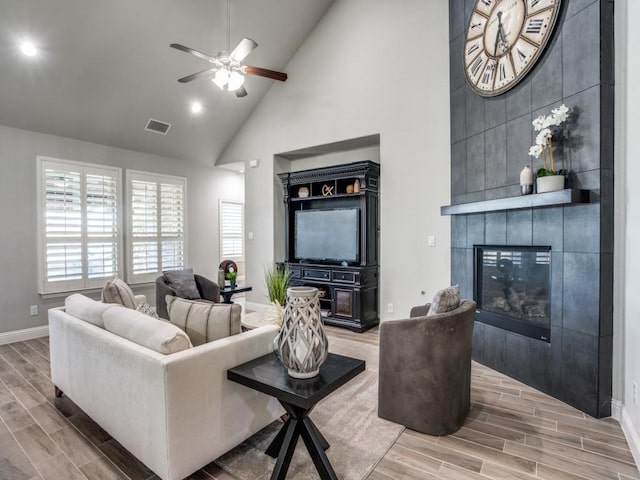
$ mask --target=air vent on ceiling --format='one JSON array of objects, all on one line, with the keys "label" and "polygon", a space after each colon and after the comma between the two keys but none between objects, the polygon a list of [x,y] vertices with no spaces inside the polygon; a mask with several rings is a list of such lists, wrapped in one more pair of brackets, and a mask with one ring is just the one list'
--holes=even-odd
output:
[{"label": "air vent on ceiling", "polygon": [[145,130],[152,132],[161,134],[166,135],[168,131],[171,126],[171,124],[154,119],[150,119],[146,125]]}]

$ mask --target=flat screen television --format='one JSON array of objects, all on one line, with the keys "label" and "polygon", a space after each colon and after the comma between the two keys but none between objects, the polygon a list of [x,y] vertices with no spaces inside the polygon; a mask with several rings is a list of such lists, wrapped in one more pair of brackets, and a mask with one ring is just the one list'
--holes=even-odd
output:
[{"label": "flat screen television", "polygon": [[341,208],[340,209],[300,210],[295,211],[294,232],[294,255],[296,260],[309,260],[352,263],[359,261],[359,208]]}]

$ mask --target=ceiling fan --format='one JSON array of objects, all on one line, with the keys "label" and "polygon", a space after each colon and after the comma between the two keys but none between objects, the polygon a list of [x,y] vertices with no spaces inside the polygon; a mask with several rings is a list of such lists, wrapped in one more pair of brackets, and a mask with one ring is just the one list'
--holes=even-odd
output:
[{"label": "ceiling fan", "polygon": [[213,77],[212,81],[222,90],[234,91],[237,97],[246,97],[247,92],[243,85],[246,74],[260,76],[275,80],[283,81],[287,80],[287,74],[259,67],[244,65],[240,62],[259,45],[253,40],[245,36],[231,52],[230,49],[230,0],[227,0],[227,51],[222,51],[213,56],[207,54],[183,45],[175,43],[170,44],[171,47],[211,62],[214,66],[209,69],[180,78],[177,82],[186,83],[200,78]]}]

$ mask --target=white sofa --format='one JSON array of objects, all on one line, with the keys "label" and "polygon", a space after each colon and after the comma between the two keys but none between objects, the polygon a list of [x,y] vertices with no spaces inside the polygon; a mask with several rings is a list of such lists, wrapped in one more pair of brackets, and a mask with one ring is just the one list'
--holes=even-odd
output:
[{"label": "white sofa", "polygon": [[273,351],[273,341],[277,333],[276,326],[267,326],[167,355],[162,354],[114,334],[95,324],[106,309],[116,308],[119,315],[141,315],[135,311],[119,306],[106,307],[99,301],[85,309],[87,321],[71,316],[62,308],[49,310],[51,376],[53,383],[104,429],[163,480],[181,480],[220,456],[281,416],[285,412],[275,399],[227,380],[226,373],[228,369]]}]

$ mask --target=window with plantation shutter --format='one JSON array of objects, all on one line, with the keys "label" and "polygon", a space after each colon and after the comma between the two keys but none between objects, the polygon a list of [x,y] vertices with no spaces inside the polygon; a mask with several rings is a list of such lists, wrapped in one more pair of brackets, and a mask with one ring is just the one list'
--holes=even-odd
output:
[{"label": "window with plantation shutter", "polygon": [[220,251],[221,259],[225,259],[244,260],[244,205],[238,202],[226,201],[220,200]]},{"label": "window with plantation shutter", "polygon": [[40,235],[39,261],[40,292],[45,294],[101,287],[105,280],[119,274],[121,243],[119,205],[121,182],[121,170],[116,168],[97,166],[69,161],[38,157],[39,179],[39,206],[38,210]]},{"label": "window with plantation shutter", "polygon": [[129,225],[127,243],[128,258],[127,265],[129,283],[136,283],[152,281],[164,271],[185,268],[185,215],[186,179],[182,178],[135,171],[127,171],[127,200]]}]

